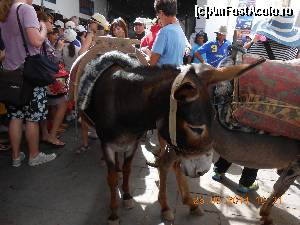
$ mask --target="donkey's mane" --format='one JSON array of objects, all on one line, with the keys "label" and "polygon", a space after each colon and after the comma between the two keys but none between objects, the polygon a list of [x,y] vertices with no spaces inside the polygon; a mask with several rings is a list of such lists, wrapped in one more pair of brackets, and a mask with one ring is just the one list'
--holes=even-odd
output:
[{"label": "donkey's mane", "polygon": [[[123,68],[123,72],[114,75],[113,78],[118,79],[124,79],[141,82],[144,87],[151,86],[155,86],[171,78],[175,78],[175,74],[179,73],[179,70],[169,65],[165,65],[161,67],[155,66],[144,66],[140,64],[137,60],[130,57],[128,55],[118,51],[112,51],[107,53],[106,53],[101,56],[94,59],[89,63],[85,66],[84,72],[81,78],[79,83],[78,94],[78,109],[84,110],[88,107],[90,100],[93,88],[97,80],[103,73],[107,69],[114,65],[117,65]],[[131,74],[130,76],[127,74]]]},{"label": "donkey's mane", "polygon": [[120,66],[123,68],[133,68],[141,65],[137,60],[131,58],[127,55],[121,52],[117,51],[111,51],[100,56],[94,59],[89,63],[85,66],[84,72],[80,80],[78,90],[78,109],[84,110],[87,108],[90,101],[91,96],[94,85],[99,77],[103,74],[103,72],[113,65],[115,64]]}]

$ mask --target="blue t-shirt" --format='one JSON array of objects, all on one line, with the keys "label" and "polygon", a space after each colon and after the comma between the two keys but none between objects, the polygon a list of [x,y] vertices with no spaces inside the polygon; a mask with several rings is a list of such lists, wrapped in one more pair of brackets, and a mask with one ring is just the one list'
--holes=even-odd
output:
[{"label": "blue t-shirt", "polygon": [[168,64],[178,66],[183,64],[183,59],[185,51],[186,42],[186,38],[184,33],[181,27],[177,23],[175,24],[170,24],[162,28],[159,32],[153,45],[152,52],[156,53],[160,55],[160,57],[157,63],[157,65],[161,65]]},{"label": "blue t-shirt", "polygon": [[202,54],[206,53],[206,55],[207,63],[215,67],[217,67],[220,61],[227,56],[228,52],[228,46],[232,45],[231,44],[231,42],[227,40],[224,41],[222,45],[221,46],[217,40],[213,40],[215,41],[210,41],[201,46],[197,51],[202,55]]},{"label": "blue t-shirt", "polygon": [[[194,43],[194,44],[191,50],[190,55],[192,57],[194,57],[192,63],[200,63],[199,59],[198,58],[194,56],[195,52],[203,45],[201,45]],[[206,58],[206,54],[204,53],[205,54],[201,54],[201,55],[205,62],[207,62]]]}]

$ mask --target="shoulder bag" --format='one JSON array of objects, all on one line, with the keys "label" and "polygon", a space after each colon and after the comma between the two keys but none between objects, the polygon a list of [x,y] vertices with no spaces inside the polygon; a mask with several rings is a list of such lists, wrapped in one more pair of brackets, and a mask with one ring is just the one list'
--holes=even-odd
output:
[{"label": "shoulder bag", "polygon": [[0,102],[17,106],[22,106],[27,104],[32,98],[33,92],[33,88],[29,82],[25,79],[24,80],[23,71],[20,69],[10,71],[2,69],[0,69]]},{"label": "shoulder bag", "polygon": [[19,12],[19,9],[22,4],[20,4],[17,8],[17,17],[18,23],[22,38],[24,46],[26,52],[26,56],[25,60],[23,74],[24,72],[24,78],[28,80],[34,86],[46,86],[50,84],[54,83],[55,79],[54,75],[59,71],[58,65],[57,65],[49,60],[46,55],[37,54],[32,56],[30,55],[22,27],[20,20],[18,10]]}]

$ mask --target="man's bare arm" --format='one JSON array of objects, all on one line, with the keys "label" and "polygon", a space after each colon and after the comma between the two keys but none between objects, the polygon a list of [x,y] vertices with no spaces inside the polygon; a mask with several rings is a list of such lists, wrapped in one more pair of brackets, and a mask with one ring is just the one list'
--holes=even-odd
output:
[{"label": "man's bare arm", "polygon": [[156,65],[159,60],[161,55],[157,53],[151,52],[150,60],[149,61],[149,65],[152,66]]},{"label": "man's bare arm", "polygon": [[196,56],[197,60],[198,58],[201,63],[205,63],[204,59],[203,58],[200,54],[200,53],[196,51],[194,55],[195,58]]}]

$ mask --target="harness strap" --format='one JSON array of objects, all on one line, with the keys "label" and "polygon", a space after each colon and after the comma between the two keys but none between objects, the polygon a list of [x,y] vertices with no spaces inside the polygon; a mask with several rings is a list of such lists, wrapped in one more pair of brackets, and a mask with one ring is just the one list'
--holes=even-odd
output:
[{"label": "harness strap", "polygon": [[178,74],[173,83],[172,86],[170,97],[170,102],[169,121],[169,133],[172,145],[177,146],[176,135],[176,124],[177,106],[177,101],[174,97],[175,90],[182,84],[182,82],[185,77],[186,73],[190,67],[191,66],[184,66],[186,67],[181,67],[181,72]]}]

